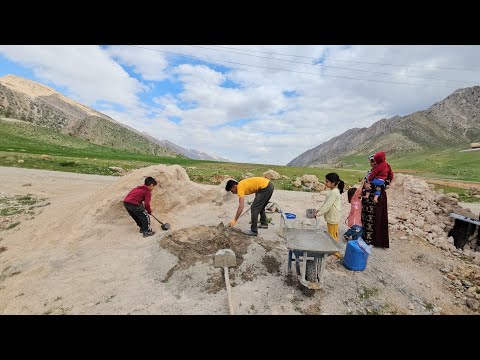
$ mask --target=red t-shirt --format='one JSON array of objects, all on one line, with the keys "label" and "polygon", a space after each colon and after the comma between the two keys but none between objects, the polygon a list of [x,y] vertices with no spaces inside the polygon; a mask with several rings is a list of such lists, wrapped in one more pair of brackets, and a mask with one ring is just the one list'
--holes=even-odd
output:
[{"label": "red t-shirt", "polygon": [[141,205],[143,200],[144,204],[145,205],[143,205],[149,214],[151,214],[150,201],[151,203],[151,192],[147,186],[146,185],[142,185],[132,189],[124,199],[124,202],[130,203],[136,205]]}]

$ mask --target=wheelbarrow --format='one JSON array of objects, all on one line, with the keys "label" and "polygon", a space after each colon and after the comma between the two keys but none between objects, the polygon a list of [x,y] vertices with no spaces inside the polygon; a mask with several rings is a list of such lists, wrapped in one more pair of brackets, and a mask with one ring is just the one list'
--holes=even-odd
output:
[{"label": "wheelbarrow", "polygon": [[292,262],[295,261],[295,266],[298,279],[301,284],[307,288],[316,290],[321,289],[323,282],[323,277],[327,255],[338,253],[341,249],[340,243],[335,240],[327,231],[319,228],[319,222],[316,218],[314,226],[295,226],[282,212],[281,217],[281,227],[282,235],[286,241],[286,245],[289,250],[288,255],[288,273],[290,274],[292,270]]}]

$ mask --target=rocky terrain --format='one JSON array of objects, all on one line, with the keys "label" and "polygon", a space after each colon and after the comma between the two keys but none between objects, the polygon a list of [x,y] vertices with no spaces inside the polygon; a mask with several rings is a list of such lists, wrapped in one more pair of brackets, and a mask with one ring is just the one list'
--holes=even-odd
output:
[{"label": "rocky terrain", "polygon": [[[305,314],[309,315],[332,314],[408,314],[426,315],[451,314],[478,315],[480,310],[480,252],[473,240],[463,250],[455,248],[447,232],[453,223],[447,214],[452,211],[478,217],[459,205],[454,195],[437,193],[422,180],[409,176],[398,175],[388,192],[390,231],[390,249],[372,249],[365,271],[348,271],[334,255],[327,259],[322,289],[312,293],[305,290],[287,271],[287,250],[278,212],[269,212],[270,224],[268,229],[260,229],[258,238],[249,237],[242,233],[249,228],[249,215],[240,218],[235,229],[223,227],[232,217],[238,204],[237,198],[224,190],[225,178],[220,185],[199,185],[190,181],[184,169],[178,166],[157,165],[136,170],[119,178],[16,168],[0,168],[0,180],[2,184],[1,209],[5,217],[0,234],[0,314],[229,314],[222,269],[213,267],[214,255],[219,248],[233,248],[237,257],[237,266],[229,269],[234,307],[237,314]],[[159,219],[172,225],[169,231],[163,231],[155,221],[152,225],[157,234],[144,239],[122,205],[123,196],[133,187],[141,183],[145,176],[154,176],[160,184],[152,196],[152,211]],[[297,214],[290,226],[314,227],[314,220],[306,218],[305,209],[318,208],[325,199],[325,192],[304,192],[275,190],[271,200],[279,209]],[[342,220],[348,215],[349,207],[345,192],[342,196]],[[302,175],[302,184],[316,184],[314,179]],[[339,223],[339,233],[346,231],[345,223]],[[318,225],[325,228],[323,218]]]},{"label": "rocky terrain", "polygon": [[145,133],[142,134],[146,137],[157,143],[162,146],[184,156],[191,159],[200,160],[224,161],[229,161],[228,159],[218,156],[198,151],[194,149],[187,149],[173,143],[167,140],[163,139],[157,139]]},{"label": "rocky terrain", "polygon": [[17,119],[34,124],[55,129],[65,134],[83,139],[95,144],[126,151],[163,156],[175,156],[179,154],[193,159],[222,161],[222,158],[191,149],[185,149],[166,140],[157,139],[119,122],[104,114],[69,98],[49,87],[24,78],[12,75],[7,75],[0,78],[0,117],[4,117]]},{"label": "rocky terrain", "polygon": [[470,143],[480,139],[480,86],[459,89],[443,100],[436,103],[426,110],[416,112],[403,117],[397,116],[387,119],[382,119],[367,128],[356,128],[350,129],[340,135],[301,154],[287,164],[291,166],[308,166],[324,164],[335,164],[345,157],[351,155],[368,155],[380,150],[393,154],[417,150],[422,150],[434,148],[450,148],[462,146],[469,149]]}]

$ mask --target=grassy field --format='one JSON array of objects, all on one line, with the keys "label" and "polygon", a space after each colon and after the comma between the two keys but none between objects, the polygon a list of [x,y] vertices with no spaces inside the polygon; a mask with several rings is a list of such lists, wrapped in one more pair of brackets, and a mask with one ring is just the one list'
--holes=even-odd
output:
[{"label": "grassy field", "polygon": [[[340,169],[292,167],[260,164],[218,162],[193,160],[182,157],[175,158],[126,152],[92,144],[86,141],[60,133],[54,130],[28,124],[0,121],[0,166],[32,168],[81,173],[105,175],[119,175],[108,168],[114,166],[129,170],[156,164],[177,164],[183,166],[192,180],[199,183],[215,184],[220,182],[222,177],[227,175],[238,180],[246,173],[250,173],[254,176],[260,176],[270,168],[289,178],[275,181],[275,188],[287,190],[299,190],[291,184],[294,179],[305,174],[316,175],[322,182],[327,172],[337,172],[342,180],[351,185],[361,180],[368,168],[368,164],[365,157],[352,157],[348,159],[350,167]],[[388,159],[395,172],[413,173],[417,175],[448,178],[480,181],[480,152],[471,152],[461,153],[452,150],[438,153],[412,154],[403,157]],[[480,201],[480,199],[469,196],[465,189],[451,188],[444,191],[458,193],[461,199],[468,201]],[[41,159],[42,154],[50,155],[50,159]],[[353,168],[353,164],[359,164]]]},{"label": "grassy field", "polygon": [[468,190],[456,187],[434,184],[435,186],[435,190],[440,190],[441,188],[445,194],[450,193],[454,193],[458,194],[459,197],[459,201],[464,202],[480,202],[480,199],[471,195]]},{"label": "grassy field", "polygon": [[[413,175],[418,175],[424,177],[449,179],[480,182],[480,151],[461,152],[462,149],[449,149],[445,150],[432,150],[420,153],[415,152],[399,155],[395,155],[389,156],[387,153],[387,160],[391,165],[395,172],[409,173]],[[349,168],[356,164],[355,168],[364,170],[368,169],[367,156],[351,156],[344,159],[345,165]]]},{"label": "grassy field", "polygon": [[[304,174],[313,174],[323,180],[326,173],[333,171],[337,172],[343,180],[350,184],[356,182],[362,177],[363,171],[354,170],[328,169],[293,167],[240,163],[229,163],[193,160],[182,157],[175,158],[124,152],[101,146],[95,145],[83,140],[65,135],[51,129],[25,124],[0,121],[0,165],[5,166],[43,169],[82,173],[106,175],[116,175],[116,173],[108,168],[114,166],[129,170],[156,164],[178,164],[186,168],[187,172],[192,180],[201,183],[216,183],[219,175],[228,175],[239,180],[243,174],[249,172],[258,177],[270,168],[291,179]],[[277,188],[292,190],[291,180],[276,180]],[[51,159],[45,160],[41,158],[42,154],[50,155]]]}]

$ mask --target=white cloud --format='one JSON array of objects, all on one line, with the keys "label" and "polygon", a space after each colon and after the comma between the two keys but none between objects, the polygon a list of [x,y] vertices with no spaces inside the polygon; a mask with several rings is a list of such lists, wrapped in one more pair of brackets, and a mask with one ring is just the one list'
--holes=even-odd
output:
[{"label": "white cloud", "polygon": [[11,46],[1,45],[0,52],[8,58],[31,68],[36,76],[41,80],[65,87],[69,90],[67,94],[88,105],[93,105],[97,101],[101,100],[129,107],[134,107],[139,105],[136,94],[146,88],[137,80],[129,76],[120,65],[111,59],[107,53],[98,46],[79,46],[47,45]]},{"label": "white cloud", "polygon": [[[241,50],[204,46],[215,50],[186,46],[149,46],[144,46],[158,51],[122,46],[112,46],[104,50],[98,47],[69,46],[65,47],[0,47],[0,51],[11,59],[30,66],[39,77],[66,87],[80,98],[91,103],[100,100],[126,105],[128,109],[122,113],[111,108],[108,114],[116,119],[159,138],[164,138],[184,147],[228,157],[233,161],[284,164],[305,151],[353,127],[367,127],[381,119],[425,109],[446,97],[456,89],[480,84],[480,68],[476,72],[432,67],[476,68],[480,62],[480,46],[253,46],[227,45]],[[148,104],[139,102],[138,94],[147,88],[139,80],[129,75],[118,63],[132,68],[142,79],[158,81],[166,79],[178,85],[175,90],[163,87],[159,97],[157,87],[165,85],[149,83],[145,96],[153,97]],[[201,60],[177,57],[171,53],[181,53],[214,59],[200,64]],[[419,86],[385,83],[379,81],[428,85]],[[146,117],[148,111],[156,114],[152,120]],[[294,92],[292,97],[284,96],[285,91]],[[312,65],[321,59],[324,65]],[[255,53],[247,50],[258,50],[266,53]],[[294,54],[298,57],[289,57],[281,54]]]},{"label": "white cloud", "polygon": [[157,81],[164,80],[168,75],[164,72],[168,65],[167,61],[162,53],[154,51],[147,51],[141,48],[126,46],[111,46],[107,48],[107,53],[115,59],[117,59],[121,64],[133,67],[135,73],[140,74],[144,80]]}]

